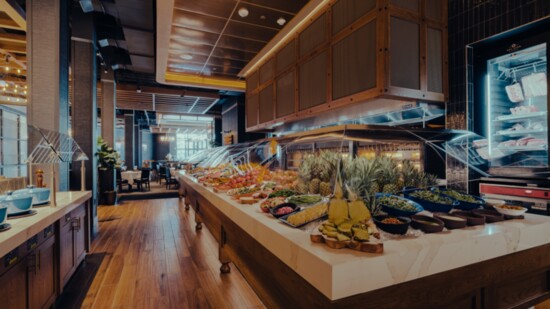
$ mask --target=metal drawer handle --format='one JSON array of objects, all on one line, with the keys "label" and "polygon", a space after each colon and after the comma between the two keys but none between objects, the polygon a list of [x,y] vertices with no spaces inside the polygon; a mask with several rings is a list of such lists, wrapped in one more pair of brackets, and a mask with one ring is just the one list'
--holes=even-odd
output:
[{"label": "metal drawer handle", "polygon": [[531,194],[534,192],[531,190],[525,190],[525,193],[527,194]]}]

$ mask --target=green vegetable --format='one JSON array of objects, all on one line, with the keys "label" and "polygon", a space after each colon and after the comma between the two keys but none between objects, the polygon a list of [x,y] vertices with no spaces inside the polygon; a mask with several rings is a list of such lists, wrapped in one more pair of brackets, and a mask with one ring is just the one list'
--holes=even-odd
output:
[{"label": "green vegetable", "polygon": [[433,192],[429,190],[419,190],[410,194],[411,197],[415,197],[415,198],[427,201],[440,204],[449,205],[453,204],[453,200],[449,198]]},{"label": "green vegetable", "polygon": [[268,196],[268,198],[277,197],[289,197],[297,194],[296,193],[296,192],[287,189],[283,189],[283,190],[276,191],[272,193]]},{"label": "green vegetable", "polygon": [[388,196],[384,196],[382,197],[377,199],[377,204],[381,205],[385,205],[389,207],[395,208],[400,210],[405,211],[413,212],[419,210],[414,206],[412,205],[407,201],[403,199],[396,197]]},{"label": "green vegetable", "polygon": [[288,203],[293,203],[299,205],[308,204],[312,204],[320,202],[323,198],[321,196],[313,195],[295,195],[297,196],[292,196],[288,198]]},{"label": "green vegetable", "polygon": [[472,196],[467,194],[464,194],[454,190],[448,190],[444,191],[436,190],[436,192],[445,194],[457,200],[470,203],[476,203],[480,204],[482,203],[481,201],[476,199]]}]

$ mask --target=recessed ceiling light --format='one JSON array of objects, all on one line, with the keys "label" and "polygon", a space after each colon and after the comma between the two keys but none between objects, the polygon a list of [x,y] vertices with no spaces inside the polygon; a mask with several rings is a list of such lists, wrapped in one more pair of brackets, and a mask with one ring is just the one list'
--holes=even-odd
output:
[{"label": "recessed ceiling light", "polygon": [[261,20],[265,20],[266,18],[266,16],[265,15],[261,15],[260,18]]},{"label": "recessed ceiling light", "polygon": [[189,60],[193,59],[193,56],[188,54],[184,54],[180,56],[182,59]]},{"label": "recessed ceiling light", "polygon": [[239,16],[243,18],[248,16],[249,14],[249,12],[247,8],[243,7],[241,7],[238,11]]},{"label": "recessed ceiling light", "polygon": [[279,17],[277,20],[277,24],[281,26],[282,26],[286,23],[286,19],[282,18],[284,17]]}]

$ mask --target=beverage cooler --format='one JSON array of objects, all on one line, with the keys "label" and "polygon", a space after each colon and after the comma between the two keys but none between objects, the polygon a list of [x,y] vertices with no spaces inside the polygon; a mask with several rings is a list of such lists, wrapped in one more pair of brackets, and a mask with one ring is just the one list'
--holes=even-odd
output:
[{"label": "beverage cooler", "polygon": [[550,45],[550,32],[548,22],[544,21],[519,28],[471,45],[467,47],[468,90],[470,129],[486,139],[475,141],[478,153],[486,160],[486,169],[490,177],[481,178],[478,188],[481,195],[503,198],[520,203],[527,203],[532,206],[548,205],[548,193],[546,189],[541,195],[533,194],[537,188],[541,189],[550,187],[550,175],[548,146],[549,142],[548,131],[549,118],[548,109],[550,103],[548,95],[548,65],[547,61]]}]

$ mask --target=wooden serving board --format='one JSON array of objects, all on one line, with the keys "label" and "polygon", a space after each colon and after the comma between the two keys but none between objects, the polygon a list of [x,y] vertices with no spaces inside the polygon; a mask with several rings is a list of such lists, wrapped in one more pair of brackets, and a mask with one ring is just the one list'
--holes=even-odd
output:
[{"label": "wooden serving board", "polygon": [[370,237],[369,241],[365,242],[360,242],[351,240],[349,241],[340,241],[336,239],[327,237],[320,232],[319,233],[318,227],[323,224],[321,223],[311,232],[310,236],[310,240],[315,243],[325,243],[329,247],[335,249],[340,249],[347,248],[358,251],[372,253],[383,253],[383,244],[380,239],[380,235],[377,231]]}]

